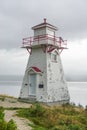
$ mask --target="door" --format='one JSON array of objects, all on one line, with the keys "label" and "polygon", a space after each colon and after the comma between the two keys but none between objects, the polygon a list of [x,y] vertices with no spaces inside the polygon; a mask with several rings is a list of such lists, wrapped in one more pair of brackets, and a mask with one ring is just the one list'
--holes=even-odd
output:
[{"label": "door", "polygon": [[30,80],[29,91],[29,95],[36,95],[36,74],[30,74],[29,79],[30,77],[29,82]]}]

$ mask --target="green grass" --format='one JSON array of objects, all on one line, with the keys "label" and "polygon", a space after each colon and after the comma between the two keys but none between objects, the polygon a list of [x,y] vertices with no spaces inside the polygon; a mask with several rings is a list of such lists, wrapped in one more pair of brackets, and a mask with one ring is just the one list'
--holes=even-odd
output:
[{"label": "green grass", "polygon": [[33,129],[34,130],[87,130],[87,109],[81,108],[83,107],[77,107],[72,105],[66,104],[68,105],[59,106],[49,107],[36,103],[38,104],[32,105],[32,107],[30,108],[26,108],[18,110],[18,116],[26,118],[32,121],[34,124],[32,125]]},{"label": "green grass", "polygon": [[15,123],[12,119],[8,122],[5,121],[4,116],[4,108],[2,107],[0,107],[0,130],[17,130],[17,127]]},{"label": "green grass", "polygon": [[4,97],[0,97],[0,99],[1,101],[5,101],[5,98]]},{"label": "green grass", "polygon": [[17,99],[16,97],[11,96],[3,94],[0,94],[0,98],[6,98]]}]

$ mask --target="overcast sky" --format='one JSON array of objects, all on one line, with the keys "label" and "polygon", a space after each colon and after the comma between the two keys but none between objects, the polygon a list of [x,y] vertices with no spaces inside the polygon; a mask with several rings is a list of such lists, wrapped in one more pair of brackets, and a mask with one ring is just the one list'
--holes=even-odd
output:
[{"label": "overcast sky", "polygon": [[86,76],[87,74],[87,0],[0,0],[0,74],[18,74],[16,75],[24,74],[24,72],[27,62],[29,54],[28,54],[26,50],[20,48],[22,43],[22,38],[32,36],[33,34],[33,30],[32,32],[31,27],[43,22],[43,18],[47,18],[48,23],[50,23],[53,25],[57,26],[58,28],[57,36],[61,36],[68,41],[68,49],[62,52],[61,57],[65,73],[68,75],[73,75],[73,76],[77,75],[81,75]]}]

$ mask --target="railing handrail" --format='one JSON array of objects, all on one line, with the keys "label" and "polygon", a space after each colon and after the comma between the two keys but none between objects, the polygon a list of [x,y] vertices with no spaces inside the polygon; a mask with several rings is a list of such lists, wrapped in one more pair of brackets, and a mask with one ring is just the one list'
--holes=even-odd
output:
[{"label": "railing handrail", "polygon": [[57,37],[53,35],[47,34],[42,34],[44,35],[40,35],[31,37],[23,38],[23,46],[29,46],[34,45],[35,42],[39,42],[37,43],[40,44],[40,41],[45,40],[49,40],[53,41],[53,44],[55,44],[61,47],[66,46],[67,46],[67,44],[66,40],[63,40],[62,37]]}]

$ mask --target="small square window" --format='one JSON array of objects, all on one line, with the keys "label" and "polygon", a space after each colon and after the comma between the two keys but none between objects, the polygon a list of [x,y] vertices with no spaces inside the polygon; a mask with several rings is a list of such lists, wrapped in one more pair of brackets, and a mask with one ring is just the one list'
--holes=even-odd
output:
[{"label": "small square window", "polygon": [[39,88],[43,88],[45,86],[43,84],[39,84]]},{"label": "small square window", "polygon": [[56,54],[52,54],[51,56],[51,60],[55,62],[57,61],[57,55]]}]

